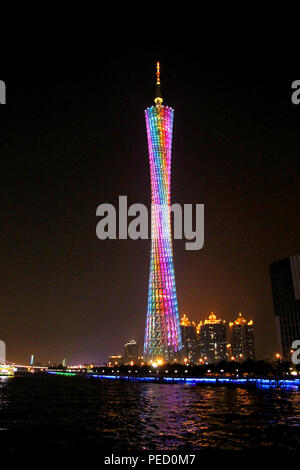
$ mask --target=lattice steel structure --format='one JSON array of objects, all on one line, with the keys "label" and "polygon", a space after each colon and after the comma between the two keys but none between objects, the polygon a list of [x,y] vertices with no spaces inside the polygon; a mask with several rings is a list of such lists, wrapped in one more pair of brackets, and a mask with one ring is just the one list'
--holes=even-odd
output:
[{"label": "lattice steel structure", "polygon": [[157,79],[155,105],[145,110],[151,178],[151,209],[152,213],[151,224],[151,254],[149,280],[147,314],[144,345],[144,354],[148,362],[158,360],[172,361],[180,358],[182,344],[175,279],[171,231],[170,200],[171,153],[174,110],[167,106],[162,106],[162,101],[160,86],[160,72],[159,63],[157,63]]}]

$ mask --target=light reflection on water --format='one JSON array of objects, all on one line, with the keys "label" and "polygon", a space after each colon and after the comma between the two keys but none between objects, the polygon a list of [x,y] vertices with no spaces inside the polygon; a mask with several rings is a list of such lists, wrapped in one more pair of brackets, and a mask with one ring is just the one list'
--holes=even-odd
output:
[{"label": "light reflection on water", "polygon": [[[0,412],[1,414],[1,410],[8,406],[7,391],[6,383],[10,380],[12,379],[12,377],[2,376],[0,376]],[[0,432],[3,431],[4,431],[8,428],[3,426],[1,420],[0,423]]]},{"label": "light reflection on water", "polygon": [[171,385],[146,383],[106,382],[96,379],[50,376],[43,377],[31,376],[0,381],[0,414],[1,438],[7,436],[14,445],[29,448],[58,444],[75,447],[79,443],[89,444],[116,450],[162,449],[166,450],[233,449],[272,448],[300,449],[300,393],[281,390],[267,390],[232,388],[207,386]]}]

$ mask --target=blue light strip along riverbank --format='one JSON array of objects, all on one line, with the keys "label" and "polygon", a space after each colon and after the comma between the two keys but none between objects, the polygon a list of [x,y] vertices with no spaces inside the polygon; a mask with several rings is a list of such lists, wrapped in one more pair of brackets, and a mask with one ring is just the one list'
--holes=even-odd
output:
[{"label": "blue light strip along riverbank", "polygon": [[264,388],[268,389],[273,388],[278,388],[298,390],[300,389],[300,379],[285,379],[279,380],[273,379],[251,378],[223,378],[205,377],[201,378],[181,377],[167,377],[131,376],[107,375],[101,375],[93,374],[89,376],[100,379],[117,380],[126,380],[136,382],[140,382],[173,383],[177,383],[193,385],[201,384],[205,385],[209,385],[213,384],[218,385],[255,386],[259,388]]}]

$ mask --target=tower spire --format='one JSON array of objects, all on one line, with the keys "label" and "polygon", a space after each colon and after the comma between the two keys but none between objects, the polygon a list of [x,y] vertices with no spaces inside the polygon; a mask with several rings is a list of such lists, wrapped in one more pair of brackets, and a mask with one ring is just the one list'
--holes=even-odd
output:
[{"label": "tower spire", "polygon": [[160,64],[161,63],[157,62],[157,73],[156,71],[157,77],[157,85],[160,85]]},{"label": "tower spire", "polygon": [[154,101],[155,101],[156,106],[160,107],[163,101],[161,94],[160,79],[160,62],[157,62],[156,67],[156,96]]}]

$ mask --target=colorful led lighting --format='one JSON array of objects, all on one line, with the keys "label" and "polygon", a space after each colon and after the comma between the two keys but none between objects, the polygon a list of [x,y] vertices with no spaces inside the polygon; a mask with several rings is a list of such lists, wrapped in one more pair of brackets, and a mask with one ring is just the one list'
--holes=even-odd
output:
[{"label": "colorful led lighting", "polygon": [[[152,203],[151,236],[151,254],[148,293],[147,317],[146,324],[144,346],[144,353],[148,361],[160,358],[168,361],[173,359],[179,355],[182,345],[173,260],[173,253],[171,233],[170,198],[171,152],[174,109],[165,106],[161,106],[162,98],[156,99],[156,105],[146,109],[145,112],[150,166]],[[159,63],[157,63],[157,83],[160,84],[160,74]]]},{"label": "colorful led lighting", "polygon": [[192,385],[202,384],[205,385],[220,384],[226,386],[226,384],[237,385],[235,386],[244,385],[242,386],[254,385],[260,389],[276,389],[299,390],[300,386],[300,380],[286,380],[264,379],[253,378],[251,379],[216,378],[206,377],[160,377],[138,376],[129,376],[101,375],[93,374],[92,377],[100,379],[105,379],[124,380],[136,382],[144,382],[169,383],[180,383]]}]

